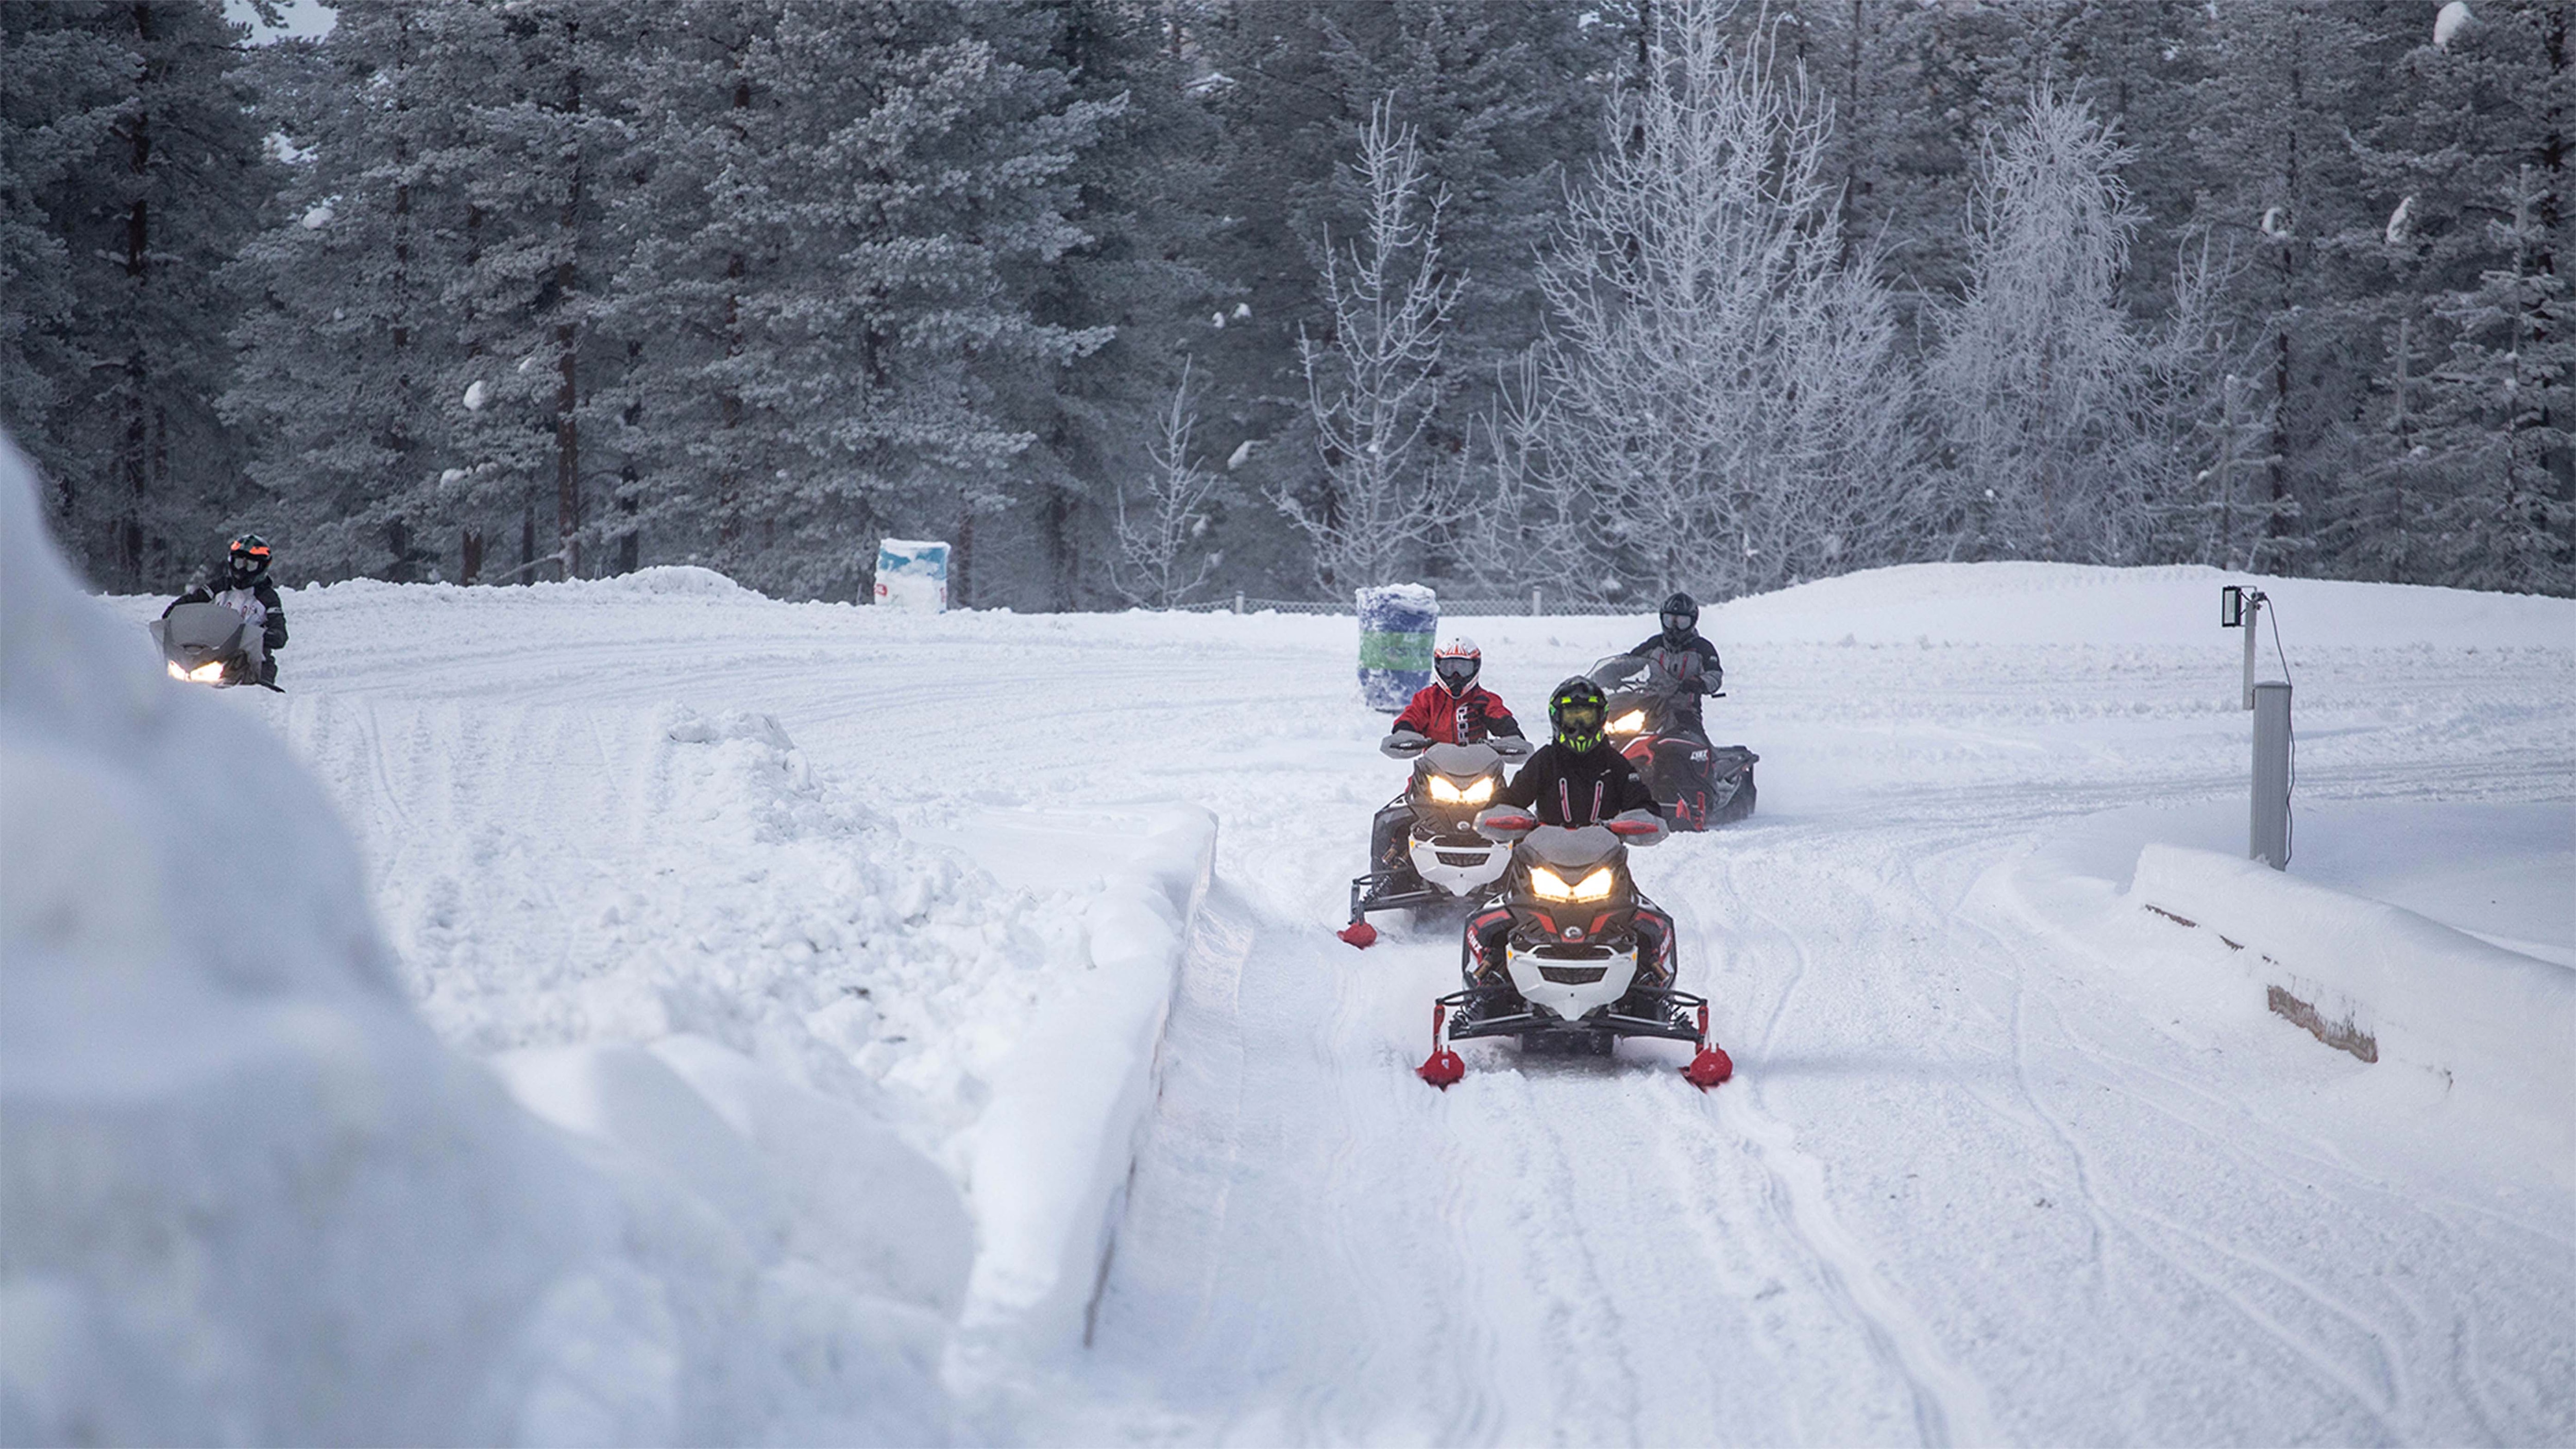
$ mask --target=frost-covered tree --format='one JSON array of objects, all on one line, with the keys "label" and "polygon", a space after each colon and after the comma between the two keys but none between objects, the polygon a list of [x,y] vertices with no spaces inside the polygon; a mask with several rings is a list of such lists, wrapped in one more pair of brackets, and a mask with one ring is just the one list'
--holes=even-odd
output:
[{"label": "frost-covered tree", "polygon": [[240,494],[240,449],[215,412],[233,365],[226,336],[241,303],[219,274],[254,218],[270,182],[248,93],[236,73],[242,31],[213,3],[128,4],[68,3],[0,6],[0,204],[0,419],[47,472],[52,523],[67,547],[99,583],[125,589],[163,586],[202,568]]},{"label": "frost-covered tree", "polygon": [[1117,487],[1113,537],[1117,548],[1110,565],[1113,585],[1130,604],[1163,609],[1188,602],[1222,561],[1222,554],[1207,547],[1211,505],[1217,500],[1224,478],[1205,469],[1193,456],[1192,440],[1197,421],[1191,366],[1186,358],[1155,440],[1146,445],[1150,468],[1133,487],[1123,482]]},{"label": "frost-covered tree", "polygon": [[1553,430],[1549,465],[1589,510],[1594,556],[1555,563],[1562,585],[1585,594],[1682,587],[1722,597],[1816,575],[1900,549],[1921,524],[1922,504],[1905,483],[1907,378],[1895,364],[1893,310],[1867,246],[1846,247],[1826,160],[1833,105],[1764,31],[1734,40],[1719,0],[1679,0],[1657,8],[1643,87],[1617,98],[1591,179],[1570,198],[1559,243],[1541,267],[1554,319],[1543,372]]},{"label": "frost-covered tree", "polygon": [[1932,382],[1944,423],[1962,548],[1971,555],[2120,563],[2141,552],[2150,522],[2141,451],[2147,356],[2116,296],[2136,221],[2117,173],[2128,156],[2088,104],[2041,90],[2019,121],[1986,145],[1970,214],[1970,277],[1967,297],[1945,325]]},{"label": "frost-covered tree", "polygon": [[1321,490],[1277,489],[1272,500],[1311,543],[1318,583],[1329,593],[1394,582],[1419,565],[1423,549],[1452,523],[1456,501],[1454,485],[1418,448],[1440,396],[1443,333],[1464,281],[1443,271],[1438,234],[1446,193],[1425,191],[1424,160],[1415,132],[1394,122],[1391,103],[1381,102],[1361,138],[1354,169],[1368,199],[1361,233],[1344,246],[1326,234],[1321,289],[1332,316],[1325,338],[1300,335],[1300,356],[1323,473]]}]

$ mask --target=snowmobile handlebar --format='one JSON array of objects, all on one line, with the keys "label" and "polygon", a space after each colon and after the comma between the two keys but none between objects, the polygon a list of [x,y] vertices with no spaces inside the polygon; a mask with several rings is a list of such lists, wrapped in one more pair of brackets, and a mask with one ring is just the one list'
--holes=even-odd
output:
[{"label": "snowmobile handlebar", "polygon": [[1475,829],[1489,839],[1497,841],[1515,841],[1537,828],[1540,822],[1532,815],[1514,806],[1499,805],[1490,807],[1479,813],[1475,820]]},{"label": "snowmobile handlebar", "polygon": [[1482,741],[1504,759],[1522,759],[1533,753],[1536,747],[1535,742],[1525,737],[1500,735],[1492,735]]},{"label": "snowmobile handlebar", "polygon": [[1396,759],[1410,759],[1419,754],[1432,743],[1427,737],[1410,730],[1397,730],[1387,735],[1381,742],[1379,748],[1383,754]]}]

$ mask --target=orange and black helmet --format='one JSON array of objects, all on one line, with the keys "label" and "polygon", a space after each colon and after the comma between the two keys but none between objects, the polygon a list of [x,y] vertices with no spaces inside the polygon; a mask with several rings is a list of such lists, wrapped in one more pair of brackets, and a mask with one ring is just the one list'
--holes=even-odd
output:
[{"label": "orange and black helmet", "polygon": [[227,557],[228,566],[234,574],[246,577],[256,576],[267,569],[271,561],[271,549],[265,540],[255,534],[245,534],[233,539],[228,546]]}]

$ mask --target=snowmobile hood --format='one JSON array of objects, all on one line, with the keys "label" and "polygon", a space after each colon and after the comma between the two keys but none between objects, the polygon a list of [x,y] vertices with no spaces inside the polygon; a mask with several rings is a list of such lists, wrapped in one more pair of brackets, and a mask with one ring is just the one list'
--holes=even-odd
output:
[{"label": "snowmobile hood", "polygon": [[1620,839],[1605,826],[1593,825],[1575,829],[1541,825],[1521,841],[1520,849],[1526,857],[1561,870],[1587,869],[1614,859],[1623,850]]},{"label": "snowmobile hood", "polygon": [[1454,778],[1471,778],[1485,774],[1495,768],[1501,757],[1494,749],[1482,743],[1468,744],[1434,743],[1417,756],[1420,763],[1431,771]]}]

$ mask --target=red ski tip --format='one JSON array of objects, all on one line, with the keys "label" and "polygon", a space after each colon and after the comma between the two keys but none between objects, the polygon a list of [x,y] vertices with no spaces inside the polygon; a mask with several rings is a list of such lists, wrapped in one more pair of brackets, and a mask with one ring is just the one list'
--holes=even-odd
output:
[{"label": "red ski tip", "polygon": [[1417,1075],[1426,1082],[1443,1090],[1462,1079],[1464,1074],[1464,1062],[1454,1050],[1442,1048],[1432,1053],[1417,1070]]},{"label": "red ski tip", "polygon": [[1733,1067],[1731,1059],[1722,1048],[1711,1045],[1700,1049],[1682,1073],[1691,1084],[1705,1091],[1723,1083],[1731,1078]]},{"label": "red ski tip", "polygon": [[1336,933],[1339,939],[1357,948],[1365,949],[1374,944],[1379,935],[1372,925],[1363,919],[1352,923],[1347,927]]}]

